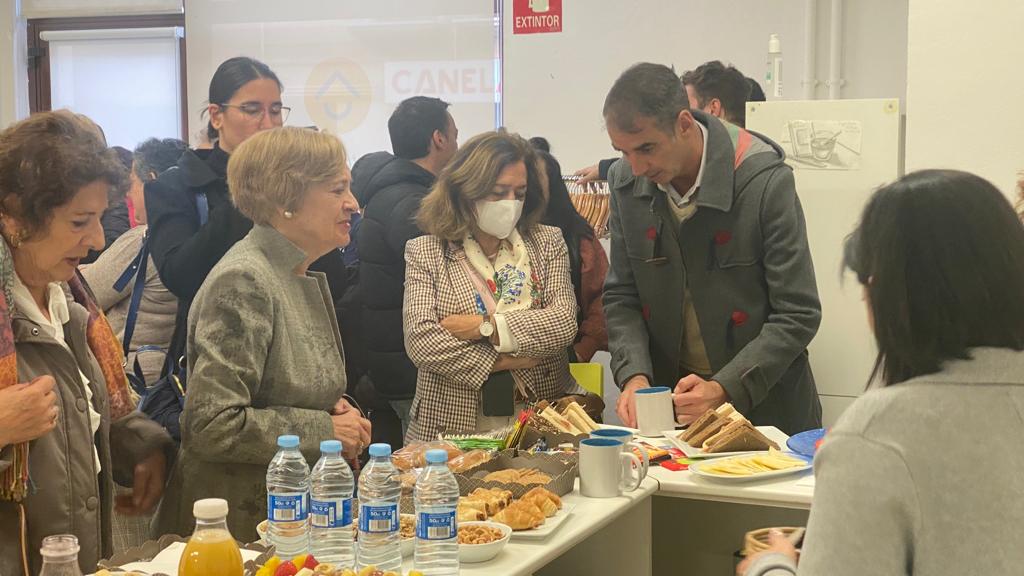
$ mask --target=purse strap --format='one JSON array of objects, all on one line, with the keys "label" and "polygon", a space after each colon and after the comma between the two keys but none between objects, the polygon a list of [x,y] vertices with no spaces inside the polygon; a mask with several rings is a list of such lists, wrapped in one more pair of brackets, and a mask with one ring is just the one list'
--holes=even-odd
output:
[{"label": "purse strap", "polygon": [[462,258],[460,263],[474,287],[488,314],[492,316],[495,314],[497,304],[492,293],[479,273],[469,264],[468,259]]},{"label": "purse strap", "polygon": [[130,346],[137,320],[141,299],[145,286],[149,255],[148,239],[149,241],[148,231],[143,240],[142,245],[137,255],[113,285],[113,289],[117,292],[121,292],[134,277],[135,281],[126,317],[123,340],[123,351],[126,359],[130,350]]}]

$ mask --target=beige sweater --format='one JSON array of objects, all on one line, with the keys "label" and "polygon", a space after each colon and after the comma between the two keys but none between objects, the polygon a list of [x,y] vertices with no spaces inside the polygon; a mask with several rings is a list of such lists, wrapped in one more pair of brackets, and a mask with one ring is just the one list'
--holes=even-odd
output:
[{"label": "beige sweater", "polygon": [[[863,575],[954,576],[1020,574],[1024,563],[1024,353],[1005,349],[982,348],[973,350],[973,360],[948,362],[942,372],[866,393],[849,408],[829,434],[815,461],[816,488],[798,574],[830,576]],[[746,574],[761,576],[794,574],[793,566],[778,554],[762,557]]]}]

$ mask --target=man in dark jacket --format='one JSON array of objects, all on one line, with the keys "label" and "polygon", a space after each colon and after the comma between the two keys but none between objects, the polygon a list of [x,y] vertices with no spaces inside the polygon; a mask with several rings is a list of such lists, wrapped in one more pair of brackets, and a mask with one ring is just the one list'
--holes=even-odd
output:
[{"label": "man in dark jacket", "polygon": [[405,272],[404,250],[407,241],[422,235],[414,220],[420,205],[440,172],[456,153],[458,132],[453,118],[447,110],[449,104],[437,98],[417,96],[401,102],[389,120],[388,126],[394,154],[378,152],[365,155],[353,166],[353,191],[364,211],[356,237],[359,247],[360,269],[360,289],[369,375],[378,393],[388,400],[402,421],[403,433],[407,430],[409,409],[416,389],[417,370],[405,353],[402,316]]},{"label": "man in dark jacket", "polygon": [[685,424],[727,401],[756,425],[773,425],[790,434],[821,426],[821,409],[806,349],[819,327],[821,315],[806,228],[791,169],[785,164],[782,149],[768,139],[689,108],[681,82],[667,66],[640,63],[624,72],[610,90],[603,109],[611,142],[624,156],[610,169],[611,207],[611,266],[606,280],[604,302],[615,381],[623,390],[617,410],[628,426],[635,426],[634,392],[653,385],[672,386],[677,420]]}]

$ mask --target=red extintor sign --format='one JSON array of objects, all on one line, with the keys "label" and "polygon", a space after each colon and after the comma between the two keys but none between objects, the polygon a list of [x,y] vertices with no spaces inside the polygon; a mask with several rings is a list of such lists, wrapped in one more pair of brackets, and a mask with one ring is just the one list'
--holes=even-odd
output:
[{"label": "red extintor sign", "polygon": [[562,0],[513,0],[513,34],[556,33],[562,31]]}]

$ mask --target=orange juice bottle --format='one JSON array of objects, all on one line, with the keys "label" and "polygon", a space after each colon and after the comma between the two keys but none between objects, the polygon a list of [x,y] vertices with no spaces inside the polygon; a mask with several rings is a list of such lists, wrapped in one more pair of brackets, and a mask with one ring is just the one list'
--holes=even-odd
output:
[{"label": "orange juice bottle", "polygon": [[196,501],[194,505],[194,515],[196,519],[196,528],[184,551],[179,565],[178,576],[243,576],[243,562],[237,543],[231,535],[226,524],[228,505],[224,499],[205,499]]}]

